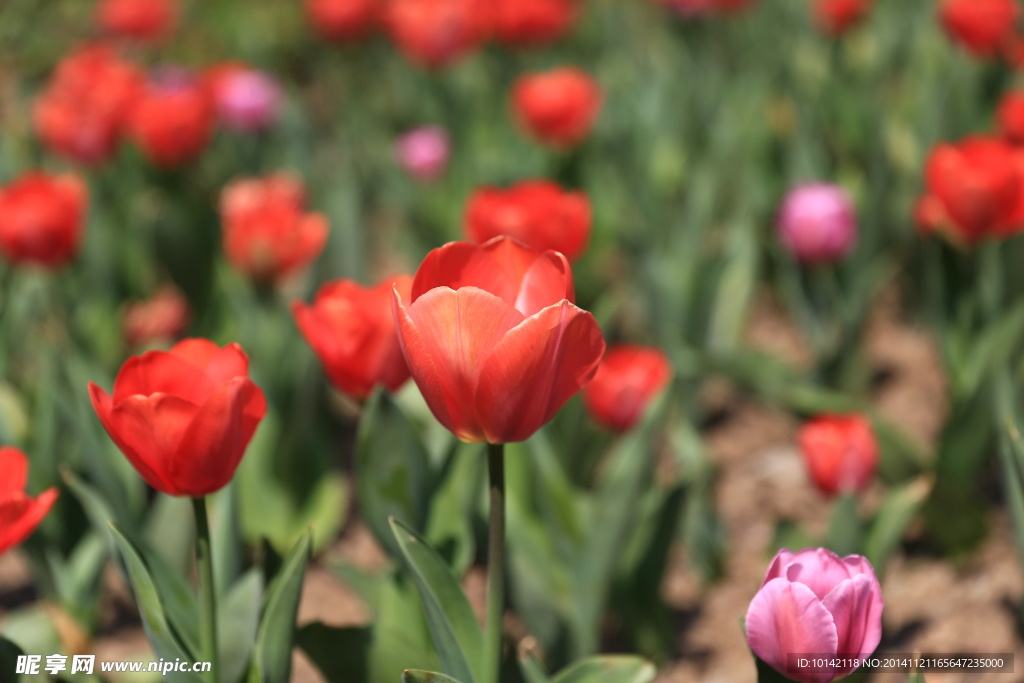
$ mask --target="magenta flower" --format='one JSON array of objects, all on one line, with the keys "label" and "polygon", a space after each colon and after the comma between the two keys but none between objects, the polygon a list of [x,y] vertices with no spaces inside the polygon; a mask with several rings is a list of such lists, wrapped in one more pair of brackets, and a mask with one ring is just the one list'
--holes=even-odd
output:
[{"label": "magenta flower", "polygon": [[443,127],[429,126],[413,130],[400,137],[396,145],[396,151],[399,162],[410,175],[421,181],[430,181],[440,176],[446,169],[450,154],[450,140],[447,132]]},{"label": "magenta flower", "polygon": [[226,127],[244,133],[266,130],[277,121],[280,111],[282,95],[279,85],[270,76],[256,69],[240,68],[224,75],[218,84],[215,92],[219,117]]},{"label": "magenta flower", "polygon": [[789,668],[789,654],[867,656],[873,653],[881,639],[883,602],[880,586],[870,563],[858,554],[841,558],[825,548],[809,548],[795,553],[786,549],[780,550],[768,570],[765,580],[749,606],[745,624],[748,645],[757,657],[786,676],[802,683],[827,683],[852,672],[854,668],[803,670]]},{"label": "magenta flower", "polygon": [[845,257],[855,246],[857,235],[856,215],[853,201],[841,187],[824,183],[811,183],[795,187],[787,195],[779,212],[778,221],[778,231],[781,242],[798,261],[808,264],[832,263]]}]

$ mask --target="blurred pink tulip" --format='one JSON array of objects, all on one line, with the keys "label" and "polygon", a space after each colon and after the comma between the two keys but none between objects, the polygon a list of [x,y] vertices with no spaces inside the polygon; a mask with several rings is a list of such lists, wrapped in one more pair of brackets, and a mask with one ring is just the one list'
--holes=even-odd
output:
[{"label": "blurred pink tulip", "polygon": [[280,87],[275,80],[265,73],[256,69],[244,68],[235,68],[224,73],[216,82],[214,94],[220,120],[227,128],[245,133],[266,130],[276,122],[280,112],[282,96]]},{"label": "blurred pink tulip", "polygon": [[785,549],[779,551],[769,568],[765,580],[749,606],[745,622],[747,641],[755,655],[776,670],[801,683],[827,683],[851,673],[854,669],[796,669],[789,666],[790,654],[819,654],[823,656],[864,657],[873,653],[881,640],[883,601],[880,586],[870,562],[857,554],[841,558],[825,548],[809,548],[795,553]]},{"label": "blurred pink tulip", "polygon": [[857,235],[856,213],[853,202],[845,190],[838,186],[824,183],[810,183],[795,187],[786,196],[778,216],[778,230],[780,239],[785,247],[798,261],[808,264],[822,264],[835,262],[846,256],[855,246]]},{"label": "blurred pink tulip", "polygon": [[415,178],[422,181],[434,180],[442,174],[447,166],[450,154],[450,140],[447,132],[443,127],[429,126],[413,130],[400,137],[396,146],[398,159],[404,169]]}]

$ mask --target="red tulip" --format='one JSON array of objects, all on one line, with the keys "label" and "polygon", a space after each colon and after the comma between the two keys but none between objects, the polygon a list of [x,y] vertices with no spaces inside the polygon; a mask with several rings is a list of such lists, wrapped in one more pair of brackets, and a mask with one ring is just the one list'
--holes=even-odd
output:
[{"label": "red tulip", "polygon": [[863,490],[872,482],[878,462],[878,448],[870,421],[859,415],[839,416],[825,415],[805,423],[800,430],[798,438],[800,449],[812,480],[821,491],[829,495]]},{"label": "red tulip", "polygon": [[949,218],[966,241],[972,243],[990,236],[1002,236],[1011,231],[1016,221],[1015,210],[1020,199],[1022,176],[1018,169],[1012,148],[1000,140],[973,136],[957,144],[941,144],[930,153],[926,166],[926,180],[929,192],[941,202]]},{"label": "red tulip", "polygon": [[102,0],[97,6],[97,19],[100,26],[106,31],[116,36],[147,42],[156,42],[168,36],[174,29],[177,19],[178,9],[175,0]]},{"label": "red tulip", "polygon": [[497,0],[494,18],[494,33],[497,40],[508,45],[518,47],[528,47],[553,42],[566,32],[573,22],[577,9],[574,0]]},{"label": "red tulip", "polygon": [[606,347],[599,327],[591,314],[574,306],[571,268],[561,253],[536,251],[502,236],[482,245],[458,242],[433,250],[420,265],[407,301],[396,291],[393,300],[399,338],[409,369],[434,416],[463,441],[514,442],[526,440],[543,425],[593,376]]},{"label": "red tulip", "polygon": [[557,147],[570,147],[580,143],[589,133],[601,108],[602,96],[599,86],[582,70],[572,67],[566,67],[544,73],[527,75],[519,78],[514,87],[513,100],[514,112],[518,121],[529,134],[540,142]]},{"label": "red tulip", "polygon": [[561,252],[570,260],[576,259],[586,248],[590,233],[591,215],[589,200],[582,192],[563,191],[557,184],[545,181],[525,181],[506,190],[487,187],[477,190],[470,199],[466,212],[465,223],[466,234],[473,242],[482,243],[500,235],[510,236],[537,250],[549,250]]},{"label": "red tulip", "polygon": [[408,58],[431,68],[446,66],[478,47],[491,30],[490,0],[391,0],[387,7],[385,20],[390,36]]},{"label": "red tulip", "polygon": [[86,186],[78,177],[70,174],[56,176],[37,172],[24,175],[0,190],[0,252],[13,263],[32,263],[52,268],[66,263],[76,255],[82,235],[88,199]]},{"label": "red tulip", "polygon": [[662,391],[671,379],[672,371],[671,364],[663,352],[658,349],[629,345],[619,345],[609,350],[602,361],[594,377],[583,389],[583,400],[588,410],[596,421],[612,430],[621,432],[630,430],[639,422],[650,401]]},{"label": "red tulip", "polygon": [[206,339],[189,339],[178,343],[169,352],[153,351],[130,358],[122,367],[115,381],[112,397],[90,381],[89,390],[94,409],[110,437],[150,486],[168,495],[202,497],[223,488],[231,479],[259,423],[266,413],[266,402],[262,391],[248,378],[248,357],[236,343],[221,348]]},{"label": "red tulip", "polygon": [[112,49],[104,46],[91,46],[74,53],[61,61],[48,85],[36,101],[33,111],[34,127],[46,146],[56,153],[84,164],[96,164],[112,156],[123,133],[129,111],[144,87],[144,79],[136,67],[129,63],[120,61]]},{"label": "red tulip", "polygon": [[948,35],[974,55],[981,57],[993,56],[1012,39],[1019,11],[1016,0],[943,0],[940,9],[940,19]]},{"label": "red tulip", "polygon": [[396,334],[391,302],[393,290],[408,301],[411,292],[412,278],[406,274],[383,280],[376,287],[366,288],[351,280],[340,280],[324,285],[316,295],[312,306],[295,301],[292,310],[300,330],[323,364],[331,381],[343,392],[359,400],[367,398],[376,385],[381,385],[393,393],[409,379],[409,371]]},{"label": "red tulip", "polygon": [[192,161],[206,149],[213,131],[216,118],[215,106],[210,91],[202,84],[182,74],[174,73],[163,80],[152,83],[133,110],[130,123],[133,139],[144,155],[153,165],[164,168],[176,167]]},{"label": "red tulip", "polygon": [[1004,94],[997,111],[997,120],[1000,131],[1007,140],[1016,145],[1024,145],[1024,91],[1015,91]]},{"label": "red tulip", "polygon": [[823,32],[835,36],[840,35],[864,18],[871,8],[871,0],[816,0],[814,7],[814,17],[817,24]]},{"label": "red tulip", "polygon": [[126,307],[122,318],[125,341],[129,347],[137,347],[154,341],[172,340],[182,333],[188,324],[190,319],[188,303],[184,296],[171,285],[161,288],[150,300],[135,302]]},{"label": "red tulip", "polygon": [[223,190],[220,205],[223,228],[224,249],[228,259],[234,266],[259,281],[273,280],[290,274],[307,266],[319,256],[326,244],[329,232],[327,220],[321,213],[304,213],[304,189],[299,181],[284,174],[277,174],[261,179],[244,179],[233,182]]},{"label": "red tulip", "polygon": [[333,41],[350,41],[359,39],[370,33],[380,20],[382,4],[379,0],[305,0],[306,14],[315,31],[325,39]]},{"label": "red tulip", "polygon": [[18,449],[11,447],[0,447],[0,555],[20,544],[30,536],[49,512],[58,496],[58,491],[54,488],[50,488],[35,498],[29,497],[24,490],[27,481],[28,461],[25,455]]}]

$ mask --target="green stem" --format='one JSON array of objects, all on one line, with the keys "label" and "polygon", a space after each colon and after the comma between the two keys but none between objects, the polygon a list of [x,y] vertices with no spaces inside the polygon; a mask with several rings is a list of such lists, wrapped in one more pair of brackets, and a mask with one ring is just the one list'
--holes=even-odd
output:
[{"label": "green stem", "polygon": [[505,489],[504,444],[487,444],[487,450],[490,490],[490,509],[489,522],[487,607],[485,641],[484,683],[499,683],[500,674],[502,647],[502,625],[504,602],[504,552],[505,530]]},{"label": "green stem", "polygon": [[202,661],[211,662],[211,667],[206,677],[207,683],[217,683],[218,670],[217,659],[217,633],[215,588],[209,526],[205,498],[192,498],[196,527],[195,549],[199,583],[200,605],[200,636]]}]

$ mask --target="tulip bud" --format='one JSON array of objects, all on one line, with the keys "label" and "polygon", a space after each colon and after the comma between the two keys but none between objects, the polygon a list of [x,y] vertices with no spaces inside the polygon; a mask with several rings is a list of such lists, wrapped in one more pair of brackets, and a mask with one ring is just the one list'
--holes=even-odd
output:
[{"label": "tulip bud", "polygon": [[153,165],[164,168],[170,168],[182,165],[198,157],[205,149],[213,131],[215,115],[214,105],[207,89],[184,72],[176,69],[165,69],[159,72],[132,111],[130,125],[133,139],[143,154]]},{"label": "tulip bud", "polygon": [[862,491],[872,482],[878,462],[878,448],[870,421],[859,415],[844,416],[822,416],[808,422],[801,427],[798,438],[799,446],[812,481],[824,493],[831,496],[842,493]]},{"label": "tulip bud", "polygon": [[450,141],[446,129],[436,126],[428,126],[413,130],[400,137],[396,144],[396,154],[401,165],[410,175],[421,181],[431,181],[443,174],[447,167],[450,154]]},{"label": "tulip bud", "polygon": [[357,40],[368,34],[379,21],[382,5],[381,0],[305,0],[305,7],[307,16],[315,31],[325,39],[340,42]]},{"label": "tulip bud", "polygon": [[865,17],[871,6],[871,0],[816,0],[814,7],[814,20],[822,32],[832,36],[837,36],[845,32]]},{"label": "tulip bud", "polygon": [[14,447],[0,447],[0,555],[20,544],[30,536],[49,512],[58,496],[58,489],[50,488],[35,498],[29,497],[25,491],[28,472],[28,460],[24,453]]},{"label": "tulip bud", "polygon": [[940,19],[948,35],[976,57],[990,57],[996,55],[1012,39],[1020,10],[1015,0],[943,0],[940,9]]},{"label": "tulip bud", "polygon": [[177,20],[178,10],[175,0],[103,0],[97,6],[97,21],[105,31],[115,36],[146,42],[157,42],[166,37],[173,31]]},{"label": "tulip bud", "polygon": [[477,47],[487,36],[491,30],[490,0],[391,0],[387,5],[385,22],[392,39],[409,59],[432,68],[438,68],[449,65]]},{"label": "tulip bud", "polygon": [[627,345],[620,345],[609,350],[602,361],[594,377],[583,389],[583,398],[585,406],[596,421],[612,430],[622,432],[630,430],[639,422],[651,400],[663,390],[671,378],[672,372],[671,364],[663,352],[658,349]]},{"label": "tulip bud", "polygon": [[997,111],[997,121],[1001,133],[1010,143],[1017,145],[1024,145],[1024,91],[1015,91],[1004,94]]},{"label": "tulip bud", "polygon": [[813,265],[833,263],[845,257],[855,246],[857,235],[856,213],[853,203],[848,194],[839,186],[822,183],[812,183],[798,186],[788,193],[779,212],[777,226],[780,240],[793,257],[802,263]]},{"label": "tulip bud", "polygon": [[191,319],[187,300],[173,286],[166,286],[158,291],[151,299],[132,303],[126,307],[122,318],[125,341],[129,347],[137,347],[150,343],[174,339],[183,332]]},{"label": "tulip bud", "polygon": [[797,667],[790,659],[791,654],[813,654],[825,661],[833,657],[838,664],[844,659],[870,656],[878,646],[882,632],[882,613],[884,605],[880,586],[871,564],[862,556],[850,555],[843,558],[824,548],[810,548],[794,553],[787,549],[780,550],[772,562],[762,585],[750,604],[745,621],[746,636],[749,647],[758,658],[790,679],[804,683],[826,683],[851,673],[856,667],[845,666],[810,669]]},{"label": "tulip bud", "polygon": [[560,148],[572,147],[580,143],[590,133],[602,105],[602,93],[596,82],[582,70],[572,67],[566,67],[543,73],[522,76],[515,83],[513,93],[513,106],[515,118],[528,134],[541,143]]},{"label": "tulip bud", "polygon": [[38,172],[25,174],[0,190],[0,253],[13,263],[31,263],[53,269],[69,261],[76,255],[82,235],[88,201],[86,185],[75,175],[54,176]]},{"label": "tulip bud", "polygon": [[498,0],[495,8],[494,31],[496,40],[507,45],[515,47],[528,47],[549,43],[559,38],[571,25],[576,13],[575,0]]},{"label": "tulip bud", "polygon": [[280,87],[277,82],[264,72],[238,64],[228,64],[217,69],[206,78],[212,90],[219,119],[227,128],[245,133],[261,131],[270,128],[277,120],[280,114],[282,95]]}]

